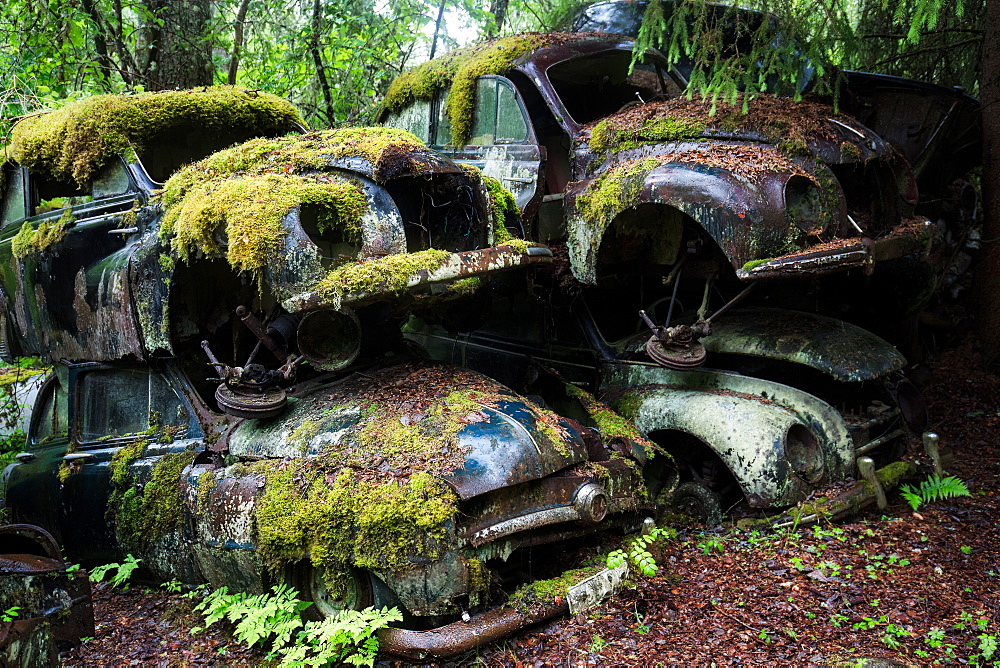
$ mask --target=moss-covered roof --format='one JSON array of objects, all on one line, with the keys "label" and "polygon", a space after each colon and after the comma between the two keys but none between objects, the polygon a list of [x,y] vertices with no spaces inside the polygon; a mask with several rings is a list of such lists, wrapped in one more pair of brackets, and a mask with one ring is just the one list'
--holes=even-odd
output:
[{"label": "moss-covered roof", "polygon": [[830,105],[813,101],[792,102],[787,98],[764,95],[735,104],[680,98],[643,104],[616,113],[589,126],[590,149],[599,153],[621,151],[655,143],[699,138],[708,130],[727,132],[754,132],[774,143],[782,151],[791,155],[809,155],[808,142],[813,139],[839,143],[842,137],[830,121],[853,124],[853,118],[835,112]]},{"label": "moss-covered roof", "polygon": [[[179,171],[166,184],[161,198],[166,209],[160,237],[170,238],[173,251],[186,262],[197,251],[209,257],[225,256],[234,268],[241,271],[260,271],[267,263],[280,262],[285,230],[281,219],[295,207],[307,203],[317,205],[319,230],[337,227],[346,240],[360,240],[360,222],[369,205],[360,185],[346,176],[328,171],[331,161],[338,158],[361,157],[372,163],[376,175],[387,169],[395,173],[400,162],[416,151],[427,151],[419,139],[406,131],[383,128],[349,128],[271,139],[258,139],[221,151]],[[221,248],[217,240],[220,233],[224,233],[229,246]]]},{"label": "moss-covered roof", "polygon": [[452,130],[452,143],[459,145],[465,144],[471,135],[476,77],[485,75],[501,74],[511,69],[519,58],[538,48],[581,38],[575,34],[553,33],[528,33],[504,37],[463,48],[422,64],[404,73],[395,79],[387,92],[383,105],[387,112],[397,112],[415,100],[431,100],[438,91],[450,87],[447,108]]},{"label": "moss-covered roof", "polygon": [[247,134],[278,134],[303,121],[294,106],[279,97],[238,87],[211,87],[203,89],[120,95],[104,95],[87,98],[46,113],[25,119],[14,127],[7,155],[31,169],[45,172],[60,180],[74,180],[82,185],[111,157],[131,149],[140,153],[156,136],[184,126],[196,127],[202,130],[238,128],[246,130]]}]

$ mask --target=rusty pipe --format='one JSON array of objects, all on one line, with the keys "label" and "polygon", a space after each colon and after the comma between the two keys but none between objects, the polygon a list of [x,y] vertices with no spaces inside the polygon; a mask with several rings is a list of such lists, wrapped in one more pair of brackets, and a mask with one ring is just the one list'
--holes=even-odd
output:
[{"label": "rusty pipe", "polygon": [[523,611],[508,607],[496,608],[475,616],[468,622],[460,621],[426,631],[416,631],[394,628],[381,629],[378,633],[381,652],[408,660],[443,659],[455,656],[500,639],[528,627],[569,612],[568,604],[563,598],[562,602],[536,606],[530,611]]}]

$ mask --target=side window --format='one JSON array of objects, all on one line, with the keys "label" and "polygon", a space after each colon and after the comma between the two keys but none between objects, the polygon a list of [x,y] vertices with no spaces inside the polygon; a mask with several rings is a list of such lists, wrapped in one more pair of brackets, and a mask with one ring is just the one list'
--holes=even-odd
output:
[{"label": "side window", "polygon": [[3,186],[0,191],[3,196],[2,205],[2,222],[3,226],[19,221],[27,216],[26,208],[23,177],[20,169],[8,165],[3,170]]},{"label": "side window", "polygon": [[31,443],[37,446],[41,446],[52,440],[59,440],[59,436],[65,438],[68,434],[68,408],[67,395],[63,386],[57,377],[54,377],[43,386],[39,404],[40,408],[32,428]]},{"label": "side window", "polygon": [[451,141],[451,125],[450,118],[447,111],[447,103],[449,90],[445,89],[438,94],[435,101],[436,121],[436,128],[434,145],[441,146],[448,145]]},{"label": "side window", "polygon": [[94,176],[92,181],[91,194],[94,199],[124,194],[130,190],[130,183],[127,171],[121,161],[116,158],[107,165],[99,170]]},{"label": "side window", "polygon": [[404,129],[414,134],[426,144],[430,142],[431,101],[417,100],[409,106],[396,113],[388,115],[385,122],[386,126]]},{"label": "side window", "polygon": [[79,385],[79,415],[77,419],[77,434],[80,442],[91,442],[106,438],[114,438],[145,431],[153,424],[186,427],[189,423],[189,416],[183,403],[160,374],[146,369],[114,369],[90,372],[83,375]]},{"label": "side window", "polygon": [[480,78],[477,82],[477,86],[472,135],[469,144],[482,145],[523,142],[528,139],[528,126],[514,90],[510,84],[498,78]]},{"label": "side window", "polygon": [[89,189],[84,189],[74,182],[58,180],[37,172],[31,172],[31,192],[30,197],[33,210],[32,215],[37,215],[86,203],[92,200]]}]

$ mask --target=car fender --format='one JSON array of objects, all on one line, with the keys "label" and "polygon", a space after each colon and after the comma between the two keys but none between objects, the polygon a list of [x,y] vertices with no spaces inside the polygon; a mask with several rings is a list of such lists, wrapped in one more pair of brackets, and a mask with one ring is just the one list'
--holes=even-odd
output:
[{"label": "car fender", "polygon": [[[680,430],[701,439],[725,463],[739,483],[752,507],[764,507],[795,504],[804,499],[816,485],[826,481],[842,479],[853,472],[853,443],[844,421],[832,406],[807,393],[785,385],[733,373],[708,369],[676,371],[650,364],[617,362],[608,365],[605,385],[613,399],[612,406],[630,420],[645,434],[661,430]],[[823,457],[823,475],[812,484],[793,472],[784,447],[785,439],[791,427],[797,424],[804,426],[814,437]]]},{"label": "car fender", "polygon": [[[585,179],[570,185],[566,192],[567,241],[574,274],[582,282],[593,284],[596,280],[598,254],[606,231],[616,217],[627,210],[643,204],[662,205],[679,211],[693,219],[716,243],[734,269],[741,269],[748,263],[778,256],[798,249],[805,232],[786,215],[785,187],[794,179],[810,191],[815,190],[816,201],[824,200],[825,204],[817,213],[827,216],[826,225],[836,225],[843,216],[843,198],[832,176],[821,180],[829,186],[823,190],[806,171],[798,174],[780,169],[761,168],[750,178],[711,164],[711,152],[705,152],[705,163],[672,162],[669,155],[652,156],[661,163],[635,175],[642,179],[636,198],[622,197],[610,205],[604,221],[586,220],[581,213],[577,202],[581,196],[600,187],[599,178]],[[679,216],[673,228],[664,231],[679,244],[682,231]],[[826,178],[828,169],[819,165],[813,170]],[[686,144],[678,144],[674,150],[689,150]]]}]

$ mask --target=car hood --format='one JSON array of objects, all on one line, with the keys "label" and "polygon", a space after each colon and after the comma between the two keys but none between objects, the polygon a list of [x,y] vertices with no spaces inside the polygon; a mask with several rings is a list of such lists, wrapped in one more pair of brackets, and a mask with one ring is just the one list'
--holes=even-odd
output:
[{"label": "car hood", "polygon": [[767,95],[747,101],[745,110],[740,102],[733,104],[721,102],[714,106],[707,102],[682,98],[646,103],[625,108],[585,128],[576,139],[578,148],[584,145],[600,160],[623,155],[654,155],[667,152],[676,142],[709,139],[771,144],[788,157],[814,158],[826,164],[861,162],[888,155],[890,148],[879,136],[850,116],[837,113],[830,106],[817,101],[795,101],[790,98]]},{"label": "car hood", "polygon": [[587,458],[587,449],[578,425],[540,407],[489,378],[461,368],[436,365],[405,364],[373,372],[356,373],[338,382],[291,395],[288,408],[277,417],[242,421],[229,437],[229,453],[246,460],[322,457],[331,472],[347,467],[374,476],[404,478],[415,472],[430,472],[448,483],[463,500],[501,488],[545,477]]}]

